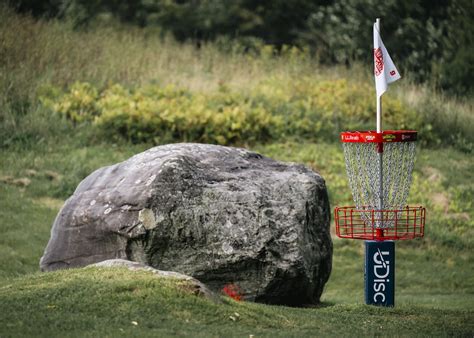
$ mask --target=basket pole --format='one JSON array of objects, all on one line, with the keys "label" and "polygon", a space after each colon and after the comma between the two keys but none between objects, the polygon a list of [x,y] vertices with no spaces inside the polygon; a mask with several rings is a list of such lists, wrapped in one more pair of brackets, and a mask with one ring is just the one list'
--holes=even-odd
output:
[{"label": "basket pole", "polygon": [[[380,213],[384,209],[383,202],[383,142],[377,144],[377,149],[379,160],[378,176],[379,180],[378,191],[379,189],[379,195],[378,208]],[[377,112],[376,123],[377,133],[382,133],[382,96],[376,94],[376,100]],[[380,219],[380,223],[381,228],[377,228],[376,235],[377,239],[383,239],[383,216]],[[376,18],[376,28],[380,33],[380,18]]]},{"label": "basket pole", "polygon": [[[381,100],[381,96],[378,96],[376,92],[377,104],[377,116],[376,125],[377,133],[383,132],[382,131],[382,130],[381,111],[382,110],[381,106],[382,102]],[[378,17],[376,20],[376,27],[379,32],[380,32],[380,20]]]}]

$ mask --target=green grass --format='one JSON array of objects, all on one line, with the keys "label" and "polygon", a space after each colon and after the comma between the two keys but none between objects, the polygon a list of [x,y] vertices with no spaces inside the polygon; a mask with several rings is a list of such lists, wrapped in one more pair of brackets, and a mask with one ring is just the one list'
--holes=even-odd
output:
[{"label": "green grass", "polygon": [[[0,183],[0,215],[2,234],[0,238],[0,304],[9,310],[0,314],[0,336],[104,336],[126,335],[143,336],[183,335],[188,336],[254,336],[375,335],[383,334],[418,336],[445,335],[468,336],[473,334],[474,279],[472,242],[472,213],[471,202],[455,192],[461,190],[472,197],[472,163],[460,152],[453,149],[436,150],[420,149],[410,201],[423,203],[429,208],[425,239],[397,243],[396,304],[395,309],[383,309],[363,305],[363,241],[334,239],[333,270],[322,297],[322,304],[316,308],[299,309],[225,300],[223,304],[216,304],[187,294],[174,283],[152,277],[145,273],[136,274],[122,270],[83,269],[50,273],[38,273],[38,261],[49,238],[50,227],[63,201],[82,178],[97,167],[117,162],[145,149],[147,145],[123,145],[97,144],[89,147],[71,143],[4,152],[0,169],[0,177],[30,178],[31,183],[24,188],[11,183]],[[332,205],[351,203],[346,180],[341,147],[337,144],[290,143],[256,145],[253,149],[278,159],[303,163],[322,173],[327,182]],[[440,206],[428,194],[446,194],[449,204]],[[463,215],[458,221],[449,223],[459,212]]]},{"label": "green grass", "polygon": [[394,308],[379,308],[358,304],[323,302],[319,307],[303,309],[272,306],[224,299],[221,305],[186,293],[184,283],[155,278],[148,272],[131,272],[121,269],[86,268],[45,274],[36,274],[14,279],[0,288],[0,301],[7,310],[0,318],[1,333],[6,335],[27,336],[131,336],[169,336],[173,335],[207,337],[220,336],[279,336],[283,337],[356,335],[361,336],[392,335],[432,336],[443,335],[471,335],[473,331],[472,312],[466,309],[449,309],[428,305],[420,305],[415,302],[401,304]]}]

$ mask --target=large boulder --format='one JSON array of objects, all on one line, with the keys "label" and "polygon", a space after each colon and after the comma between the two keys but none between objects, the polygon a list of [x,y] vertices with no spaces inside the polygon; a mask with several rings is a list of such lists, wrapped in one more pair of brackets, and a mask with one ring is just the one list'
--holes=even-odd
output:
[{"label": "large boulder", "polygon": [[121,163],[99,169],[83,180],[60,211],[53,225],[50,240],[39,265],[43,271],[83,266],[109,259],[120,258],[139,262],[158,269],[176,271],[196,278],[214,290],[220,290],[228,284],[238,285],[244,299],[277,304],[300,305],[317,303],[331,271],[332,245],[329,228],[330,216],[327,193],[323,177],[302,165],[279,162],[244,149],[202,144],[171,144],[150,149]]}]

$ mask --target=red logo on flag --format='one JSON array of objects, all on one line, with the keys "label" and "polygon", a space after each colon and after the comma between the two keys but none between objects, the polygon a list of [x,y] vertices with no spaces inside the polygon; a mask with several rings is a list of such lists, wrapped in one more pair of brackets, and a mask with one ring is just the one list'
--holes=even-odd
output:
[{"label": "red logo on flag", "polygon": [[396,72],[395,70],[392,70],[390,73],[391,76],[395,76]]},{"label": "red logo on flag", "polygon": [[376,76],[380,75],[384,67],[384,64],[382,51],[380,47],[376,49],[374,49],[374,70],[375,76]]}]

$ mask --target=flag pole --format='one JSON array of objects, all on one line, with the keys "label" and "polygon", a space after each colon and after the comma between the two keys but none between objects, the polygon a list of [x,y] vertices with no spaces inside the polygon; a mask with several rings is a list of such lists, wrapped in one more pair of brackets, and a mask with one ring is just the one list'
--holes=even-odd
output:
[{"label": "flag pole", "polygon": [[[379,166],[378,170],[379,182],[378,189],[379,195],[378,208],[380,212],[379,215],[380,219],[379,226],[380,226],[376,231],[376,237],[379,238],[383,237],[383,213],[382,211],[384,207],[383,204],[383,143],[378,143],[377,146],[378,157],[379,161],[378,162]],[[376,92],[376,102],[377,114],[376,127],[377,133],[382,133],[382,95],[379,96]],[[376,28],[380,35],[380,18],[376,18]]]},{"label": "flag pole", "polygon": [[[377,121],[376,119],[377,126],[376,124],[377,133],[383,132],[382,131],[382,119],[381,121],[382,99],[380,94],[380,96],[376,94],[377,100]],[[376,18],[376,28],[380,35],[380,18]]]}]

